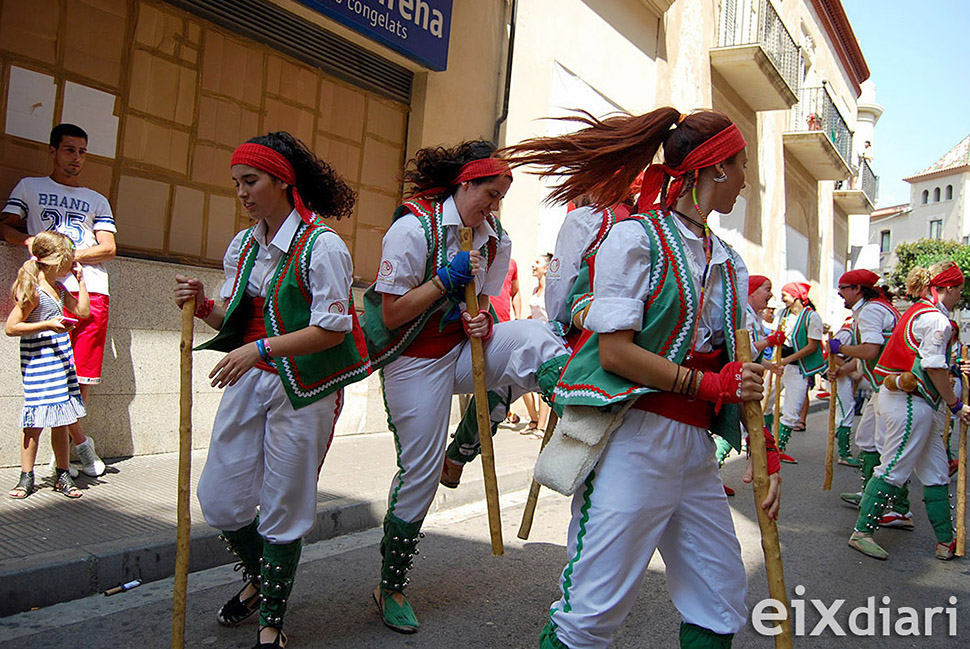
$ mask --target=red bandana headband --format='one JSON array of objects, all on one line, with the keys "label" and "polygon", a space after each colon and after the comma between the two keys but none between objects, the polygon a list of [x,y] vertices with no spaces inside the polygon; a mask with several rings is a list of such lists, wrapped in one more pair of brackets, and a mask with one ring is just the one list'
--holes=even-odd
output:
[{"label": "red bandana headband", "polygon": [[864,269],[854,269],[843,274],[839,279],[838,283],[845,285],[853,285],[874,287],[880,276],[872,271]]},{"label": "red bandana headband", "polygon": [[[455,178],[450,184],[453,188],[467,181],[496,176],[506,176],[512,179],[512,173],[508,162],[502,159],[489,157],[471,161],[462,166]],[[424,189],[415,194],[410,198],[420,198],[445,193],[448,188],[437,186]]]},{"label": "red bandana headband", "polygon": [[786,293],[802,302],[804,304],[808,301],[809,297],[810,285],[806,283],[796,282],[791,282],[786,284],[782,288],[782,293]]},{"label": "red bandana headband", "polygon": [[294,206],[303,221],[310,224],[313,220],[313,214],[303,202],[296,187],[296,181],[295,170],[287,158],[272,148],[260,144],[247,142],[236,148],[231,158],[230,166],[238,164],[243,164],[265,172],[288,184],[292,189]]},{"label": "red bandana headband", "polygon": [[670,167],[665,164],[651,164],[645,172],[638,201],[638,211],[645,211],[658,200],[665,184],[670,180],[662,206],[665,209],[669,208],[680,195],[687,172],[699,170],[724,161],[740,151],[746,146],[746,141],[736,125],[732,124],[693,149],[677,167]]},{"label": "red bandana headband", "polygon": [[767,281],[769,281],[769,277],[758,275],[750,275],[748,283],[748,296],[752,295],[758,288]]},{"label": "red bandana headband", "polygon": [[954,264],[950,266],[932,278],[930,282],[930,289],[934,302],[937,303],[939,299],[937,288],[960,286],[964,281],[964,276],[958,265]]}]

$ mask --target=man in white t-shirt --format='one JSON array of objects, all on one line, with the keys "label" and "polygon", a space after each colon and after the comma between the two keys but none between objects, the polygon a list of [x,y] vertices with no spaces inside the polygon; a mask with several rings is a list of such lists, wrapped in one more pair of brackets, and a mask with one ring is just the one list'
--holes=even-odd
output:
[{"label": "man in white t-shirt", "polygon": [[[78,378],[82,397],[90,413],[89,396],[90,386],[100,383],[109,307],[108,275],[102,263],[114,258],[116,251],[114,218],[107,199],[97,191],[80,186],[79,175],[87,153],[87,133],[74,124],[60,124],[51,131],[49,150],[54,169],[49,177],[24,177],[12,191],[3,209],[0,232],[8,243],[26,246],[28,252],[34,235],[46,230],[56,231],[67,236],[74,242],[77,260],[82,263],[85,283],[91,297],[91,316],[81,321],[71,332]],[[85,436],[78,421],[69,428],[72,442],[76,445],[84,473],[93,477],[103,474],[105,466],[96,453],[93,441]],[[64,280],[65,287],[76,294],[77,284],[72,275]],[[17,228],[25,223],[27,234]]]}]

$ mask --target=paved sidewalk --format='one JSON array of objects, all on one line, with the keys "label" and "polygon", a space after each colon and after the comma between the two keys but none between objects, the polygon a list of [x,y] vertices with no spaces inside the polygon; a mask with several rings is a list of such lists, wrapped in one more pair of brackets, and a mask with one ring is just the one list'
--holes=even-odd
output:
[{"label": "paved sidewalk", "polygon": [[[75,501],[53,492],[46,466],[37,465],[38,489],[24,501],[13,501],[4,494],[19,478],[19,468],[0,469],[0,484],[4,495],[0,498],[0,616],[91,595],[136,578],[148,582],[171,576],[174,571],[176,527],[177,454],[164,454],[109,461],[106,475],[93,479],[81,474],[76,481],[85,494]],[[379,526],[385,511],[387,490],[397,466],[392,436],[387,432],[336,437],[326,460],[319,480],[317,523],[305,541],[312,542]],[[495,438],[497,472],[500,490],[505,493],[527,488],[540,443],[536,438],[520,435],[521,426],[502,426]],[[192,521],[190,571],[196,571],[231,562],[233,557],[217,537],[217,532],[204,523],[194,491],[207,453],[201,449],[192,455]],[[480,461],[468,465],[458,490],[440,488],[430,511],[436,511],[483,500],[484,490]],[[39,458],[47,460],[49,451],[43,450]],[[516,532],[505,529],[506,537]]]}]

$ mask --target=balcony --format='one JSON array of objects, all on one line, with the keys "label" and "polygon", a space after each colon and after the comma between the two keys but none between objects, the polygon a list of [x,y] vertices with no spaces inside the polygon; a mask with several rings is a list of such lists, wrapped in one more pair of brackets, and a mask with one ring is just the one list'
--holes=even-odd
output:
[{"label": "balcony", "polygon": [[849,162],[852,136],[845,120],[837,109],[826,87],[802,88],[800,100],[792,112],[792,121],[788,131],[783,134],[784,148],[806,168],[816,180],[846,180],[852,172]]},{"label": "balcony", "polygon": [[861,159],[859,169],[843,187],[834,191],[834,202],[847,214],[870,214],[874,209],[878,194],[878,179],[872,171],[867,160]]},{"label": "balcony", "polygon": [[753,111],[789,109],[797,102],[801,67],[799,49],[769,0],[722,0],[718,28],[717,46],[710,50],[711,65],[746,102]]}]

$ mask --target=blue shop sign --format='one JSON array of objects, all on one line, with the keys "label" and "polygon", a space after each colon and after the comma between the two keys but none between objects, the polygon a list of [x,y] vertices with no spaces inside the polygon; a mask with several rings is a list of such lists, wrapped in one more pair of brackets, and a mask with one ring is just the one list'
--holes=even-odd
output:
[{"label": "blue shop sign", "polygon": [[448,52],[452,6],[452,0],[297,0],[303,4],[384,45],[389,47],[435,71],[446,70]]}]

